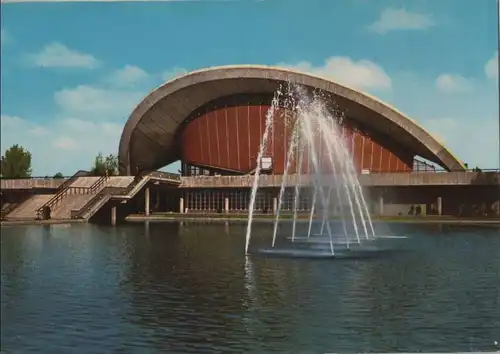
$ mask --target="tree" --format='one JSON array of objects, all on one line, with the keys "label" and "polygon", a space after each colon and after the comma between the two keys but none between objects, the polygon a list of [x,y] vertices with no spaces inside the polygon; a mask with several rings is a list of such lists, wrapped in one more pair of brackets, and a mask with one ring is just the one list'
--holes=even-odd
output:
[{"label": "tree", "polygon": [[57,172],[52,178],[57,179],[64,178],[64,176],[61,172]]},{"label": "tree", "polygon": [[16,144],[7,149],[4,154],[1,158],[0,165],[0,173],[2,177],[7,178],[26,178],[31,177],[32,170],[31,167],[31,160],[32,156],[30,152],[22,147]]},{"label": "tree", "polygon": [[101,152],[96,157],[93,165],[91,169],[91,173],[96,176],[106,176],[104,175],[112,176],[118,174],[118,159],[115,155],[111,154],[104,158]]}]

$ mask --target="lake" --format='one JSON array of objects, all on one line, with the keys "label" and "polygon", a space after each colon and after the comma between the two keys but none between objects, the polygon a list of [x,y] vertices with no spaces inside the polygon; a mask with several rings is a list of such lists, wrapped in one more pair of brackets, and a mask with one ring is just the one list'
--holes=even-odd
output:
[{"label": "lake", "polygon": [[[401,235],[409,238],[390,241],[393,252],[384,252],[368,258],[328,259],[273,257],[256,254],[244,257],[246,224],[152,222],[108,227],[84,224],[41,226],[6,226],[1,228],[1,350],[10,353],[256,353],[279,352],[283,353],[461,351],[498,350],[492,342],[500,340],[500,229],[434,225],[376,224],[377,233],[385,235]],[[270,246],[273,228],[272,223],[254,223],[251,250]],[[291,234],[290,223],[286,223],[280,228],[279,239]],[[303,234],[308,225],[301,224],[297,233]]]}]

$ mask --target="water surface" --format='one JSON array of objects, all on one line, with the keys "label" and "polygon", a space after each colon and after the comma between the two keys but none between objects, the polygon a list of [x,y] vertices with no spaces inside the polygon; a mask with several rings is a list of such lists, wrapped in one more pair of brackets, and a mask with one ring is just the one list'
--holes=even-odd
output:
[{"label": "water surface", "polygon": [[[500,238],[498,229],[428,225],[376,225],[380,233],[412,236],[396,242],[400,251],[365,259],[325,260],[243,256],[245,224],[201,224],[149,223],[108,227],[85,225],[21,226],[1,227],[1,350],[14,353],[197,353],[338,352],[449,351],[494,350],[493,341],[500,341]],[[253,249],[271,244],[272,223],[254,224],[252,244]],[[280,237],[289,236],[291,227],[285,224],[280,230]]]}]

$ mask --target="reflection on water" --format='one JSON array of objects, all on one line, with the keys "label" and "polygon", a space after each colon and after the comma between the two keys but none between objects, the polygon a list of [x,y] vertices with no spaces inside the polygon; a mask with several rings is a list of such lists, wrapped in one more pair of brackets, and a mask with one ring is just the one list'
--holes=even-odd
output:
[{"label": "reflection on water", "polygon": [[[377,233],[413,236],[398,246],[408,251],[369,259],[323,260],[243,256],[245,224],[146,223],[142,225],[126,225],[113,228],[88,225],[21,226],[1,227],[1,349],[10,352],[79,353],[130,352],[144,353],[265,352],[459,351],[494,350],[493,342],[500,339],[500,230],[416,225],[378,225]],[[272,236],[272,223],[254,225],[253,247],[268,245]],[[291,225],[284,224],[279,233],[286,236],[290,232]],[[298,234],[307,229],[306,223],[299,226]]]}]

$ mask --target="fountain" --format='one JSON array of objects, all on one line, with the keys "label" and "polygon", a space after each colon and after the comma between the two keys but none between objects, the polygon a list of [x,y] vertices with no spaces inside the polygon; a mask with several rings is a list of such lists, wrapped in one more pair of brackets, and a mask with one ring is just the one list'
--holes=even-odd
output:
[{"label": "fountain", "polygon": [[[275,217],[271,247],[263,252],[296,255],[341,257],[361,249],[367,249],[377,239],[368,208],[352,159],[342,125],[343,116],[332,112],[327,106],[324,99],[319,94],[308,94],[304,88],[290,84],[285,89],[280,88],[276,93],[266,117],[266,125],[258,155],[257,161],[261,161],[268,142],[269,132],[276,119],[285,119],[285,125],[291,133],[287,143],[288,149]],[[303,244],[313,245],[312,249],[276,250],[276,243],[285,189],[294,190],[292,234],[289,238],[294,245]],[[307,235],[297,236],[298,211],[301,193],[312,193],[312,200],[308,222]],[[260,163],[258,163],[255,172],[249,207],[249,214],[246,238],[245,253],[248,254],[250,242],[255,199],[259,187],[260,171]],[[332,216],[339,217],[341,226],[335,228],[332,222]],[[280,108],[292,113],[281,117],[277,113]],[[306,158],[308,162],[308,170],[304,171],[303,162]],[[297,162],[295,171],[291,170],[295,158]],[[312,234],[313,230],[317,228],[320,223],[319,232]],[[294,171],[295,178],[290,178]],[[320,245],[327,245],[327,249]]]}]

